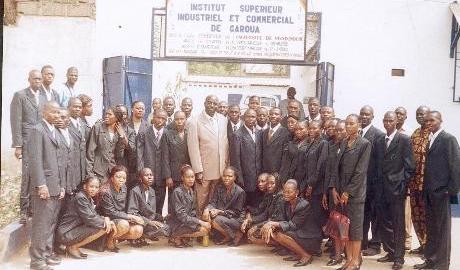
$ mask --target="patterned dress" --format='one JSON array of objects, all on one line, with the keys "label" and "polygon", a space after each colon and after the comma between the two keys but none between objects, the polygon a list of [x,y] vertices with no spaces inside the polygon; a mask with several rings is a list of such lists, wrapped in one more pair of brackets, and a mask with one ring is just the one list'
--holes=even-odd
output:
[{"label": "patterned dress", "polygon": [[426,237],[427,235],[425,219],[426,219],[423,197],[423,187],[424,171],[426,159],[426,152],[428,148],[430,131],[427,129],[417,128],[411,136],[411,141],[413,146],[414,158],[416,165],[416,169],[415,174],[409,184],[411,211],[412,222],[418,239],[423,247],[426,243]]}]

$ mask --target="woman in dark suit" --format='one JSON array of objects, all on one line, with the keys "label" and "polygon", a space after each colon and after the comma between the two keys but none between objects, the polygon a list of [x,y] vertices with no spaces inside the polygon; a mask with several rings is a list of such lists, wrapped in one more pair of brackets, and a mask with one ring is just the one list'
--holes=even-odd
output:
[{"label": "woman in dark suit", "polygon": [[280,192],[280,185],[279,181],[275,176],[270,174],[267,178],[266,189],[263,199],[259,206],[261,210],[256,213],[250,214],[249,212],[246,218],[241,227],[243,232],[249,226],[251,226],[247,234],[249,240],[254,244],[265,245],[265,241],[262,239],[260,230],[265,223],[269,221],[279,221],[283,219],[283,210],[282,210],[284,203],[282,192]]},{"label": "woman in dark suit", "polygon": [[171,237],[170,242],[176,247],[181,248],[188,245],[184,238],[207,237],[211,228],[211,223],[198,219],[196,211],[196,196],[193,189],[195,181],[195,173],[190,165],[184,165],[180,170],[182,182],[172,193],[171,203],[172,205],[172,210],[170,218],[168,222],[171,230]]},{"label": "woman in dark suit", "polygon": [[283,209],[283,219],[280,221],[270,221],[264,224],[261,230],[262,238],[268,243],[271,237],[277,243],[295,253],[297,255],[284,258],[285,261],[298,261],[293,266],[297,267],[301,266],[305,266],[311,263],[313,259],[312,254],[320,252],[322,237],[321,228],[315,220],[315,214],[310,203],[306,200],[299,196],[299,190],[297,181],[293,179],[289,179],[283,186],[283,196],[284,200]]},{"label": "woman in dark suit", "polygon": [[294,135],[294,139],[287,143],[283,150],[281,162],[281,167],[279,172],[280,176],[281,184],[283,184],[289,179],[295,179],[299,181],[303,180],[304,175],[305,171],[303,167],[304,157],[306,149],[308,145],[307,138],[307,124],[304,122],[298,122],[295,128]]},{"label": "woman in dark suit", "polygon": [[106,234],[108,234],[110,239],[117,233],[115,223],[107,217],[100,216],[95,209],[93,198],[99,190],[99,180],[95,177],[87,177],[83,184],[83,190],[78,192],[70,201],[66,206],[66,208],[57,228],[57,238],[59,243],[66,246],[67,253],[73,258],[82,259],[86,258],[87,254],[82,253],[79,248],[96,240]]},{"label": "woman in dark suit", "polygon": [[187,133],[185,129],[186,117],[185,113],[181,111],[174,112],[174,125],[165,132],[165,142],[162,146],[163,148],[162,152],[164,155],[162,162],[163,169],[166,182],[170,190],[180,185],[182,181],[180,173],[181,167],[186,164],[190,164],[190,160],[188,152],[187,137]]},{"label": "woman in dark suit", "polygon": [[359,136],[359,115],[352,114],[346,117],[345,126],[348,137],[341,143],[334,172],[332,187],[333,198],[335,202],[339,202],[344,206],[345,214],[350,218],[349,235],[349,240],[346,244],[347,261],[341,269],[347,270],[354,269],[359,269],[362,261],[361,254],[361,241],[363,237],[364,206],[366,195],[366,181],[368,164],[371,150],[371,145],[369,141]]},{"label": "woman in dark suit", "polygon": [[114,252],[118,252],[119,249],[116,246],[116,240],[134,240],[140,238],[143,233],[143,226],[145,223],[141,217],[136,215],[126,213],[127,190],[126,186],[127,170],[123,165],[117,165],[110,171],[110,181],[109,181],[101,187],[98,209],[102,216],[106,216],[113,220],[116,225],[117,231],[113,238],[107,242],[107,250]]},{"label": "woman in dark suit", "polygon": [[86,162],[87,176],[95,176],[99,178],[103,185],[108,179],[109,171],[116,165],[117,161],[123,158],[125,151],[125,149],[129,147],[129,141],[128,136],[122,126],[123,119],[120,116],[117,118],[115,107],[111,107],[105,110],[104,120],[98,120],[91,129],[88,142],[87,143]]},{"label": "woman in dark suit", "polygon": [[134,130],[129,126],[128,109],[125,105],[120,104],[115,106],[115,115],[117,119],[122,119],[118,121],[120,127],[123,131],[126,136],[128,142],[126,145],[124,141],[124,147],[123,151],[117,152],[117,155],[115,157],[116,164],[125,166],[128,170],[128,174],[126,186],[130,189],[135,186],[138,182],[137,167],[136,142],[136,134]]},{"label": "woman in dark suit", "polygon": [[231,166],[224,169],[222,178],[222,182],[218,184],[210,201],[203,214],[203,219],[211,222],[212,227],[223,235],[223,239],[215,243],[219,245],[228,244],[231,246],[238,246],[243,235],[240,230],[244,217],[245,194],[244,190],[235,183],[237,177],[236,170]]}]

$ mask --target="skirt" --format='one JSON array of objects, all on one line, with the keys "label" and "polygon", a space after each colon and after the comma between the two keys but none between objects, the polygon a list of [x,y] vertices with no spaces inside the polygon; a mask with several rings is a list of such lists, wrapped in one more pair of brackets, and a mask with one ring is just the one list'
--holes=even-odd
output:
[{"label": "skirt", "polygon": [[288,231],[283,233],[294,239],[296,243],[300,245],[305,251],[311,254],[314,254],[321,253],[321,247],[322,239],[320,238],[303,238],[298,235],[295,231]]},{"label": "skirt", "polygon": [[363,203],[357,203],[349,202],[345,207],[345,215],[350,219],[349,234],[349,240],[352,241],[359,241],[363,239],[363,232],[364,212],[365,204]]},{"label": "skirt", "polygon": [[67,232],[63,234],[58,234],[58,242],[66,246],[68,246],[76,244],[82,241],[88,237],[93,235],[97,233],[100,229],[94,227],[90,227],[85,225],[81,225],[81,226],[76,227]]}]

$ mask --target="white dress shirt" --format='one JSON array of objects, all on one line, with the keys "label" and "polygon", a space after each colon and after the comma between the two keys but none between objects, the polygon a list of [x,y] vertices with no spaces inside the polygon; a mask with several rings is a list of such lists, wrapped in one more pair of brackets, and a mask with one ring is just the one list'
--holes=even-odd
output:
[{"label": "white dress shirt", "polygon": [[255,143],[256,140],[255,133],[255,128],[254,130],[249,128],[245,125],[244,126],[247,130],[251,136],[251,137]]},{"label": "white dress shirt", "polygon": [[70,135],[68,128],[64,128],[66,129],[60,129],[60,131],[64,137],[66,141],[68,146],[71,146],[71,142]]},{"label": "white dress shirt", "polygon": [[386,147],[388,148],[395,136],[397,132],[396,128],[393,133],[388,136],[387,134],[385,137]]},{"label": "white dress shirt", "polygon": [[30,87],[29,89],[34,97],[36,102],[37,106],[39,105],[39,98],[40,92],[39,90],[35,91],[33,91]]},{"label": "white dress shirt", "polygon": [[430,133],[429,138],[429,147],[430,149],[432,145],[437,137],[443,130],[443,128],[440,128],[438,131],[433,134],[432,132]]},{"label": "white dress shirt", "polygon": [[362,136],[363,138],[369,129],[370,129],[372,125],[370,124],[364,128],[362,128]]}]

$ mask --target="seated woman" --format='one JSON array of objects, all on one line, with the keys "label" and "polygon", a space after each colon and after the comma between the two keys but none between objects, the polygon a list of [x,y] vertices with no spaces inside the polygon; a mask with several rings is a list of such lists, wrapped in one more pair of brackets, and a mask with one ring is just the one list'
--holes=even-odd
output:
[{"label": "seated woman", "polygon": [[144,221],[143,235],[145,238],[141,238],[134,246],[140,246],[147,245],[145,239],[147,238],[153,241],[158,241],[158,236],[169,236],[169,226],[163,223],[163,217],[159,214],[156,213],[156,198],[154,189],[151,187],[154,181],[153,173],[150,168],[145,168],[140,171],[139,178],[140,183],[131,189],[128,202],[127,213],[141,217]]},{"label": "seated woman", "polygon": [[107,241],[107,250],[118,253],[119,249],[116,245],[117,240],[133,240],[142,237],[144,221],[141,217],[126,213],[127,188],[126,187],[127,169],[121,165],[116,165],[111,169],[109,181],[102,187],[99,195],[100,199],[98,207],[99,211],[102,215],[106,216],[113,220],[116,225],[117,232],[112,238]]},{"label": "seated woman", "polygon": [[[259,214],[265,210],[266,206],[266,202],[267,198],[266,194],[267,188],[267,179],[269,175],[268,173],[263,173],[258,176],[257,183],[257,187],[259,192],[263,195],[257,205],[253,207],[254,206],[247,205],[247,211],[245,221],[249,219],[247,218],[252,215],[256,215]],[[245,229],[244,232],[246,231]]]},{"label": "seated woman", "polygon": [[228,244],[231,246],[238,246],[243,235],[240,229],[244,216],[245,193],[242,188],[235,184],[236,178],[236,171],[232,166],[224,168],[222,182],[218,184],[215,190],[210,202],[203,212],[203,219],[211,222],[212,227],[223,235],[223,239],[215,243],[218,245]]},{"label": "seated woman", "polygon": [[249,239],[253,244],[257,244],[264,245],[265,243],[260,233],[260,230],[265,223],[269,221],[278,221],[283,220],[282,214],[283,210],[284,202],[282,192],[279,192],[279,183],[274,175],[269,175],[267,179],[267,191],[264,196],[264,200],[261,204],[266,208],[263,211],[253,216],[249,214],[247,218],[243,223],[242,230],[246,222],[247,226],[252,226],[247,233]]},{"label": "seated woman", "polygon": [[80,252],[79,248],[96,240],[104,235],[108,234],[110,240],[116,233],[116,225],[107,217],[102,217],[96,212],[94,203],[92,198],[98,193],[100,184],[98,178],[94,177],[88,177],[83,184],[83,190],[78,192],[67,204],[64,214],[61,218],[56,232],[58,242],[61,244],[66,246],[67,254],[74,258],[81,259],[85,259],[88,255]]},{"label": "seated woman", "polygon": [[289,179],[283,186],[284,208],[284,221],[269,221],[261,228],[262,238],[267,242],[271,239],[298,255],[284,258],[287,261],[298,261],[294,267],[305,266],[311,263],[313,259],[311,254],[320,252],[322,237],[322,232],[314,218],[313,210],[310,204],[304,199],[298,196],[299,192],[297,181],[293,179]]},{"label": "seated woman", "polygon": [[211,228],[211,223],[198,219],[196,212],[196,196],[193,189],[195,181],[195,173],[190,165],[185,165],[180,169],[182,184],[173,191],[170,201],[172,208],[171,214],[168,221],[171,231],[171,237],[170,242],[173,243],[175,247],[182,248],[189,245],[184,238],[207,237]]}]

